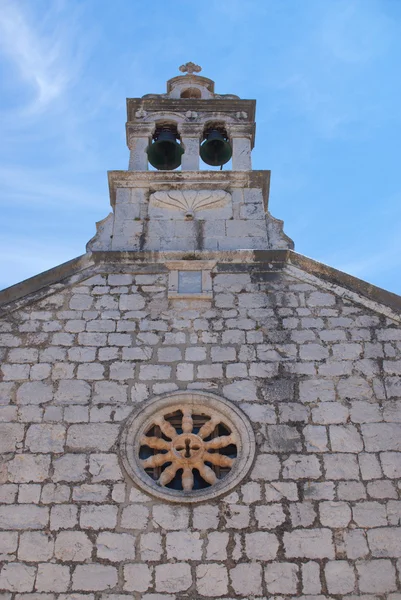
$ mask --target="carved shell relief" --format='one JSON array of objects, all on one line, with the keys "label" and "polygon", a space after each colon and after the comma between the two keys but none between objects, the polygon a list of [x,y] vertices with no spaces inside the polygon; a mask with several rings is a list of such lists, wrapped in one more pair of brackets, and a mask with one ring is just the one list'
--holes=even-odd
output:
[{"label": "carved shell relief", "polygon": [[223,190],[187,190],[179,191],[174,190],[170,191],[159,191],[150,195],[150,203],[154,206],[166,209],[182,211],[188,220],[193,219],[196,212],[202,210],[220,208],[225,206],[231,201],[231,195],[227,192]]},{"label": "carved shell relief", "polygon": [[179,502],[196,502],[204,500],[208,497],[215,497],[232,488],[248,472],[253,460],[255,443],[251,426],[244,414],[226,401],[210,394],[181,392],[154,400],[140,409],[136,410],[129,420],[122,438],[123,458],[124,466],[136,483],[146,491],[156,496]]}]

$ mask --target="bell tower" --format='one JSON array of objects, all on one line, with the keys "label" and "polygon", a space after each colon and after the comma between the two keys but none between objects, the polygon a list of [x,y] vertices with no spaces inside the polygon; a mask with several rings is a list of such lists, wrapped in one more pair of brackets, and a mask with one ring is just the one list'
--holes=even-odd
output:
[{"label": "bell tower", "polygon": [[87,244],[90,251],[104,250],[146,252],[216,252],[292,248],[292,241],[282,232],[282,222],[275,219],[268,212],[270,171],[252,171],[252,152],[255,142],[255,100],[244,100],[233,94],[217,94],[213,81],[200,75],[201,67],[190,62],[180,67],[181,75],[168,80],[166,94],[147,94],[140,98],[127,99],[127,119],[126,128],[127,144],[130,151],[128,171],[109,171],[110,198],[113,212],[104,220],[97,224],[98,234]]}]

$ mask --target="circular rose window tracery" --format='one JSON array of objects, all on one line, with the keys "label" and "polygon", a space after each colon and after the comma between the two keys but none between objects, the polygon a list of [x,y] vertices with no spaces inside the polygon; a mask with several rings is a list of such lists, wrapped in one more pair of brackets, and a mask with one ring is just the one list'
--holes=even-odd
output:
[{"label": "circular rose window tracery", "polygon": [[180,392],[163,396],[148,402],[133,412],[122,433],[122,457],[126,470],[138,485],[147,492],[162,498],[178,502],[197,502],[217,496],[230,490],[246,475],[253,461],[255,443],[252,428],[247,418],[236,406],[212,394]]}]

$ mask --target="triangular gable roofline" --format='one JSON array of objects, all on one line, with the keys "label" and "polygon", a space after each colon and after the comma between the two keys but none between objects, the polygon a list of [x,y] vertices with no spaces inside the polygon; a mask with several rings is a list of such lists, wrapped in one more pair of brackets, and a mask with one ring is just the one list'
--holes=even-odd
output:
[{"label": "triangular gable roofline", "polygon": [[328,290],[337,295],[368,308],[398,322],[401,322],[401,296],[385,290],[331,267],[290,250],[247,250],[232,252],[195,252],[190,254],[183,252],[111,252],[90,252],[0,291],[0,317],[62,290],[68,286],[73,285],[99,273],[132,272],[133,268],[138,273],[161,272],[165,267],[163,263],[168,260],[214,260],[219,264],[264,264],[269,273],[284,271],[298,279]]}]

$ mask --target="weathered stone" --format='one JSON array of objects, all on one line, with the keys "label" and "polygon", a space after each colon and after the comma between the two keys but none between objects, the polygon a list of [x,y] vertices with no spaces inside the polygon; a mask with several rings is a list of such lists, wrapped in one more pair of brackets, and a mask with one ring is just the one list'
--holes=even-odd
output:
[{"label": "weathered stone", "polygon": [[310,558],[314,559],[319,558],[334,558],[334,548],[332,540],[332,534],[330,529],[319,529],[297,530],[284,533],[284,541],[285,553],[288,558]]},{"label": "weathered stone", "polygon": [[82,562],[91,558],[92,550],[92,543],[85,533],[77,531],[63,531],[58,534],[55,543],[55,557],[63,562]]},{"label": "weathered stone", "polygon": [[202,540],[198,532],[186,532],[180,531],[178,532],[171,532],[166,535],[166,550],[168,559],[187,560],[201,560],[202,556]]},{"label": "weathered stone", "polygon": [[0,589],[13,592],[31,592],[35,583],[36,567],[26,565],[22,563],[6,563],[3,567],[0,574]]},{"label": "weathered stone", "polygon": [[103,532],[98,535],[96,543],[97,555],[100,559],[106,559],[112,562],[119,562],[131,560],[132,561],[136,559],[135,541],[135,537],[130,534],[124,533]]},{"label": "weathered stone", "polygon": [[73,576],[72,586],[74,590],[93,591],[102,591],[114,588],[117,583],[117,569],[111,566],[99,564],[86,564],[84,565],[78,565],[75,569]]},{"label": "weathered stone", "polygon": [[186,590],[192,585],[192,579],[190,567],[187,563],[177,563],[173,564],[164,564],[155,566],[156,587],[156,591],[163,592],[168,592],[172,593]]},{"label": "weathered stone", "polygon": [[196,577],[197,591],[201,596],[218,597],[227,593],[228,589],[228,578],[227,569],[221,564],[210,563],[206,564],[200,565],[196,567]]},{"label": "weathered stone", "polygon": [[65,441],[65,428],[63,425],[53,424],[36,424],[30,426],[27,433],[25,444],[27,449],[32,452],[39,452],[43,453],[50,452],[58,453],[63,452]]},{"label": "weathered stone", "polygon": [[230,576],[233,588],[236,594],[243,596],[250,595],[257,595],[262,593],[261,581],[262,577],[260,564],[255,563],[243,564],[238,564],[230,570]]},{"label": "weathered stone", "polygon": [[354,591],[355,585],[355,575],[353,567],[346,561],[339,560],[335,561],[329,561],[325,566],[325,575],[328,591],[331,594],[346,594]]},{"label": "weathered stone", "polygon": [[401,527],[398,528],[394,527],[385,527],[383,528],[376,528],[368,531],[367,533],[368,543],[373,557],[401,557]]},{"label": "weathered stone", "polygon": [[280,563],[275,562],[268,564],[265,568],[265,574],[266,586],[269,593],[296,594],[298,582],[298,565],[291,563],[280,562]]},{"label": "weathered stone", "polygon": [[20,541],[18,551],[18,558],[23,561],[32,562],[48,561],[53,557],[54,547],[54,540],[50,535],[42,532],[26,532],[20,535]]},{"label": "weathered stone", "polygon": [[[269,560],[275,560],[279,546],[277,537],[273,534],[265,532],[253,532],[245,535],[245,552],[247,557],[252,560],[260,560],[264,561]],[[260,508],[269,508],[267,507],[257,507]]]},{"label": "weathered stone", "polygon": [[365,562],[357,563],[356,566],[359,578],[359,585],[360,591],[370,594],[374,593],[382,594],[388,592],[394,591],[397,589],[395,568],[389,560],[378,559],[380,560],[370,560]]},{"label": "weathered stone", "polygon": [[59,565],[57,564],[47,563],[45,564],[39,564],[35,586],[37,591],[42,592],[66,592],[70,585],[70,570],[68,566]]}]

